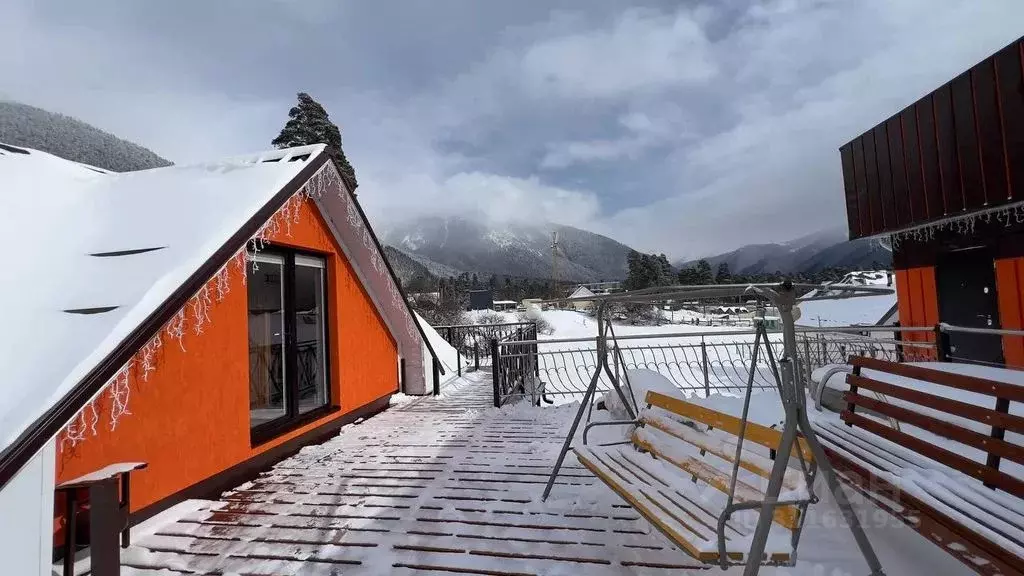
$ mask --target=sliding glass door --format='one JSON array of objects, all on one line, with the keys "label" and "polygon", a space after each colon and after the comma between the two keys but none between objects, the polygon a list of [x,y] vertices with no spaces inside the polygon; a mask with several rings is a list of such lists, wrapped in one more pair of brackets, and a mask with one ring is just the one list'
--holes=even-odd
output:
[{"label": "sliding glass door", "polygon": [[329,409],[330,401],[329,389],[326,296],[326,261],[323,257],[277,249],[266,249],[255,256],[247,271],[249,350],[250,425],[254,442],[264,441],[301,424]]}]

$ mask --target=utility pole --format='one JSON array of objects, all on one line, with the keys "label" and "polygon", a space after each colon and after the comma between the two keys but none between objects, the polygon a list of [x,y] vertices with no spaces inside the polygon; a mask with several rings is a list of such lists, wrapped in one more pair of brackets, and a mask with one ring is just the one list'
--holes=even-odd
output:
[{"label": "utility pole", "polygon": [[552,233],[552,241],[551,245],[552,255],[552,297],[556,298],[558,297],[557,278],[557,253],[559,245],[558,242],[558,231],[554,230]]}]

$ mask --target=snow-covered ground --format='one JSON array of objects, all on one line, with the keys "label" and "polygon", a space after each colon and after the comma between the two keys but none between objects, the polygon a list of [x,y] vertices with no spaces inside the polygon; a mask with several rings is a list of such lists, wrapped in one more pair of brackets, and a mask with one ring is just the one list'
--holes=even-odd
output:
[{"label": "snow-covered ground", "polygon": [[[200,507],[138,539],[124,555],[125,574],[148,576],[166,568],[179,571],[268,574],[422,574],[445,569],[473,574],[618,575],[697,575],[709,572],[677,549],[570,456],[549,500],[541,501],[541,491],[578,404],[541,408],[520,404],[497,409],[487,407],[490,383],[484,371],[449,382],[441,396],[416,399],[357,424],[346,426],[337,437],[319,446],[311,446],[207,506]],[[827,490],[818,489],[822,501],[810,508],[795,567],[764,567],[764,576],[862,576],[868,572]],[[856,507],[887,573],[893,576],[959,576],[970,571],[910,529],[859,499]],[[776,414],[768,397],[759,395],[752,403],[754,419],[771,420]],[[697,401],[724,411],[735,411],[736,397],[713,397]],[[718,574],[739,576],[743,568],[735,567]]]}]

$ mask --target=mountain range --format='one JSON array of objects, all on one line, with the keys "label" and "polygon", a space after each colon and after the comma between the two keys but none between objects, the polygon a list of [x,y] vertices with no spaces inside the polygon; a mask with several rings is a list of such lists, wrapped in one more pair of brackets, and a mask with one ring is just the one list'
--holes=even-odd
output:
[{"label": "mountain range", "polygon": [[[747,245],[732,251],[705,258],[715,271],[722,262],[726,263],[731,273],[738,274],[817,272],[827,268],[866,269],[889,268],[892,263],[892,255],[876,239],[859,239],[848,242],[845,229],[835,228],[820,231],[782,243],[758,244]],[[696,264],[696,260],[683,260],[675,263],[676,267],[689,267]]]},{"label": "mountain range", "polygon": [[492,275],[533,278],[550,278],[552,274],[552,234],[557,232],[558,243],[556,262],[558,279],[585,282],[623,279],[627,274],[626,258],[631,248],[607,237],[573,227],[547,223],[513,223],[487,224],[477,219],[455,216],[443,217],[425,217],[380,227],[382,242],[395,248],[424,266],[436,276],[449,276],[464,272],[484,277]]}]

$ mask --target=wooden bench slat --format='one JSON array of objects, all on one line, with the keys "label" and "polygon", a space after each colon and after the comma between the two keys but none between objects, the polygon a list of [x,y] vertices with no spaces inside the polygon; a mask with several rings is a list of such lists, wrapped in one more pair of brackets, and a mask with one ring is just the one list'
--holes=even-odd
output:
[{"label": "wooden bench slat", "polygon": [[[974,482],[964,483],[957,478],[940,473],[929,475],[934,486],[926,485],[920,488],[930,494],[937,500],[946,504],[978,523],[982,524],[1012,540],[1020,539],[1024,548],[1024,516],[1016,512],[1021,502],[1003,492],[992,490]],[[860,440],[871,447],[869,449],[852,439],[859,436],[853,433],[856,429],[830,423],[826,425],[818,425],[819,437],[827,445],[847,458],[854,458],[871,466],[875,469],[899,477],[903,472],[916,470],[923,474],[935,470],[913,464],[903,467],[893,465],[888,460],[884,466],[878,462],[879,452],[894,454],[902,447],[891,448],[881,443],[887,441],[872,434]],[[886,496],[898,501],[900,494]],[[993,522],[1000,524],[1005,528],[998,528]]]},{"label": "wooden bench slat", "polygon": [[[656,428],[676,438],[693,445],[730,463],[735,462],[736,441],[731,439],[711,437],[708,433],[700,431],[685,425],[659,416],[647,413],[641,415],[640,420],[644,425]],[[740,456],[740,467],[765,478],[770,478],[773,461],[761,455],[748,453]],[[784,488],[788,490],[797,490],[803,483],[803,477],[800,471],[795,469],[787,469],[783,481]]]},{"label": "wooden bench slat", "polygon": [[[627,483],[635,488],[671,518],[692,533],[702,539],[714,538],[714,531],[709,529],[686,508],[679,506],[675,502],[667,503],[659,502],[651,496],[651,490],[657,490],[653,485],[643,481],[631,481]],[[633,472],[628,465],[623,465],[622,461],[614,456],[621,456],[621,452],[614,449],[601,451],[593,451],[589,457],[617,474],[621,478],[627,474]],[[645,491],[644,487],[650,489]]]},{"label": "wooden bench slat", "polygon": [[898,363],[862,356],[855,356],[850,359],[851,365],[887,373],[925,381],[949,387],[1024,403],[1024,386],[1017,385],[996,381],[904,363]]},{"label": "wooden bench slat", "polygon": [[[737,436],[742,426],[742,420],[734,416],[720,412],[679,399],[652,391],[648,391],[645,400],[649,405],[658,407],[683,417],[703,423],[713,428],[723,430]],[[745,430],[744,441],[750,441],[771,449],[777,449],[781,440],[781,432],[754,422],[748,421]],[[800,451],[808,462],[813,460],[812,451],[804,439],[798,438],[795,448]]]},{"label": "wooden bench slat", "polygon": [[876,392],[912,403],[944,412],[992,426],[999,427],[1011,432],[1024,433],[1024,417],[1003,413],[998,411],[916,390],[883,382],[862,376],[851,374],[847,375],[847,384]]},{"label": "wooden bench slat", "polygon": [[[1024,563],[1024,559],[1002,549],[996,544],[950,518],[946,515],[872,473],[853,460],[825,445],[824,450],[845,483],[854,487],[881,508],[956,557],[966,565],[984,574],[1011,576],[1024,576],[1020,568]],[[898,495],[899,506],[893,507],[888,504],[889,497],[877,498],[873,495],[879,493]],[[947,548],[951,542],[961,543],[963,548]],[[988,564],[976,562],[979,558],[987,560]]]},{"label": "wooden bench slat", "polygon": [[[701,534],[707,529],[697,531],[679,521],[679,516],[694,517],[689,509],[679,505],[678,500],[669,498],[654,487],[639,482],[633,483],[622,481],[626,477],[616,465],[601,457],[608,453],[577,447],[574,451],[579,461],[601,479],[610,488],[667,537],[671,542],[696,559],[706,563],[718,562],[719,556],[717,550],[708,550],[715,537],[708,538]],[[789,562],[790,554],[785,549],[781,540],[770,539],[766,551],[769,561],[775,563]],[[726,552],[730,560],[742,563],[750,545],[744,540],[734,542],[726,539]]]},{"label": "wooden bench slat", "polygon": [[[728,494],[730,488],[731,476],[694,457],[680,457],[660,449],[651,437],[655,434],[649,430],[637,430],[633,434],[633,443],[657,457],[670,463],[689,474],[694,476],[723,493]],[[794,506],[776,507],[773,516],[775,522],[794,531],[798,525],[798,511]],[[762,491],[738,479],[736,484],[734,497],[737,502],[747,502],[761,500],[765,497]]]},{"label": "wooden bench slat", "polygon": [[[666,474],[663,468],[660,472],[654,468],[662,465],[648,454],[629,450],[620,450],[619,454],[630,463],[642,469],[648,474],[658,480],[665,488],[654,487],[662,494],[674,501],[688,512],[702,525],[708,528],[712,533],[716,533],[720,510],[714,510],[709,502],[703,500],[698,496],[688,494],[677,485],[673,485],[663,478]],[[733,535],[738,536],[747,535],[749,531],[745,531],[742,526],[738,526],[731,520],[726,522],[726,526]]]},{"label": "wooden bench slat", "polygon": [[693,557],[703,562],[709,562],[716,561],[719,557],[717,553],[706,553],[697,548],[685,535],[689,531],[686,527],[667,518],[662,514],[654,511],[659,510],[646,496],[635,494],[633,490],[627,489],[628,483],[623,484],[624,477],[618,472],[610,469],[598,460],[592,452],[586,449],[576,448],[575,453],[579,461],[599,478],[669,539],[673,543]]},{"label": "wooden bench slat", "polygon": [[843,397],[849,402],[869,409],[873,411],[928,431],[932,433],[981,450],[988,453],[996,454],[1019,463],[1024,463],[1024,447],[1019,446],[991,436],[983,434],[898,406],[854,393],[846,392]]},{"label": "wooden bench slat", "polygon": [[996,486],[1018,497],[1024,496],[1024,482],[988,466],[971,460],[953,452],[928,443],[908,434],[891,428],[871,419],[845,410],[842,414],[842,419],[847,422],[853,424],[889,440],[991,485]]}]

